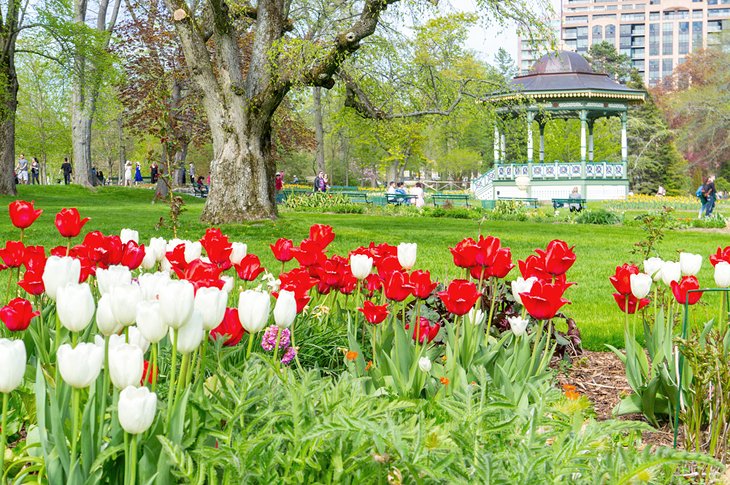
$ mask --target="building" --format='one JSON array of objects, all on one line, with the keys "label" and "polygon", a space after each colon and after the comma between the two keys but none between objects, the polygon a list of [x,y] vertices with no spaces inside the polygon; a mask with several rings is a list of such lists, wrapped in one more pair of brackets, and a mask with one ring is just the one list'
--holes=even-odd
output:
[{"label": "building", "polygon": [[684,62],[687,55],[693,51],[713,45],[721,32],[730,26],[730,0],[562,0],[561,17],[561,39],[563,48],[583,54],[587,52],[592,44],[607,41],[614,45],[620,53],[630,57],[634,66],[642,75],[647,86],[654,86],[671,74],[676,67]]},{"label": "building", "polygon": [[517,65],[519,70],[518,73],[522,75],[528,74],[533,65],[545,54],[552,49],[557,49],[559,50],[563,48],[560,43],[561,33],[561,21],[559,17],[545,21],[549,26],[553,38],[549,39],[535,38],[531,40],[522,36],[518,37]]}]

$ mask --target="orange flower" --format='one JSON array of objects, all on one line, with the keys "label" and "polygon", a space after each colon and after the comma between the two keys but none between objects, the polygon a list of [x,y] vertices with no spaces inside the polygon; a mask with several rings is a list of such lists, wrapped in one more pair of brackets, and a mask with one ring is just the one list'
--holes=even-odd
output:
[{"label": "orange flower", "polygon": [[449,379],[445,377],[441,377],[440,380],[441,383],[445,386],[449,384]]},{"label": "orange flower", "polygon": [[572,391],[576,391],[576,386],[574,385],[568,384],[564,384],[563,383],[562,388],[564,392]]},{"label": "orange flower", "polygon": [[373,362],[372,361],[368,361],[367,365],[366,366],[365,371],[369,371],[372,367],[373,366]]},{"label": "orange flower", "polygon": [[351,350],[346,353],[345,358],[350,361],[354,361],[358,356],[358,352],[352,351]]},{"label": "orange flower", "polygon": [[565,392],[565,394],[566,398],[570,400],[578,400],[581,396],[582,395],[578,392],[573,390],[569,390]]}]

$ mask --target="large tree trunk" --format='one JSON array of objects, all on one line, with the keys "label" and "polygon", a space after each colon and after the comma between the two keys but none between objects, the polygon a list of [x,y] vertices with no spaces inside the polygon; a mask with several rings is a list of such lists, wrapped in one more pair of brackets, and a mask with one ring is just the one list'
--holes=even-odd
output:
[{"label": "large tree trunk", "polygon": [[14,60],[18,20],[18,10],[19,2],[9,2],[5,20],[0,14],[0,24],[4,24],[0,32],[0,194],[11,195],[17,195],[14,173],[15,165],[15,120],[17,105],[18,84]]},{"label": "large tree trunk", "polygon": [[325,152],[324,135],[322,111],[321,96],[321,87],[317,86],[313,88],[313,97],[314,119],[316,143],[316,159],[317,173],[321,172],[325,172]]},{"label": "large tree trunk", "polygon": [[83,100],[79,102],[78,97],[81,93],[74,89],[72,105],[72,135],[73,157],[73,181],[77,184],[87,186],[91,186],[91,133],[92,117],[85,113]]}]

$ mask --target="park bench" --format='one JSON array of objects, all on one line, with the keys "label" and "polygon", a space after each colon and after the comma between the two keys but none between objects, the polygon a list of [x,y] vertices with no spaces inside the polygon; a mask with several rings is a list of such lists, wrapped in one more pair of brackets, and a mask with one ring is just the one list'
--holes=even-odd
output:
[{"label": "park bench", "polygon": [[194,196],[197,197],[203,198],[207,198],[207,197],[209,190],[207,186],[206,185],[198,186],[198,184],[193,183],[195,184],[192,184]]},{"label": "park bench", "polygon": [[368,198],[368,194],[365,192],[353,191],[355,192],[341,192],[341,195],[345,196],[349,198],[351,202],[360,202],[368,204],[373,204]]},{"label": "park bench", "polygon": [[392,204],[397,205],[410,204],[414,203],[414,202],[417,197],[416,195],[405,194],[401,194],[395,193],[396,194],[391,194],[385,193],[386,204]]},{"label": "park bench", "polygon": [[469,207],[469,194],[432,194],[431,197],[435,206],[443,206],[447,202],[459,201],[463,202],[466,207]]},{"label": "park bench", "polygon": [[538,207],[538,198],[510,197],[499,197],[498,200],[503,201],[507,201],[522,202],[524,205],[536,208]]},{"label": "park bench", "polygon": [[[573,211],[579,212],[585,207],[586,203],[586,199],[580,198],[552,198],[552,205],[556,210],[562,207],[567,206]],[[573,205],[577,205],[577,208],[573,207]]]}]

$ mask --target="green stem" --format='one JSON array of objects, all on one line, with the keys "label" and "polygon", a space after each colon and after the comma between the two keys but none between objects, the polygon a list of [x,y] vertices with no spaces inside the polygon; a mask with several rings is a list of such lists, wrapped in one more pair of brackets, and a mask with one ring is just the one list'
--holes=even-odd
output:
[{"label": "green stem", "polygon": [[159,373],[158,360],[158,347],[159,343],[154,343],[152,346],[152,354],[150,363],[149,367],[152,367],[151,371],[152,383],[151,387],[153,392],[155,392],[158,374]]},{"label": "green stem", "polygon": [[138,445],[136,436],[132,435],[130,438],[130,454],[130,479],[129,481],[130,485],[136,485],[137,458],[137,449]]},{"label": "green stem", "polygon": [[[530,360],[530,366],[528,369],[528,377],[532,375],[535,363],[537,353],[541,340],[544,326],[544,322],[539,321],[538,326],[537,334],[536,334],[533,346],[532,354]],[[549,342],[549,336],[548,338],[548,344]]]},{"label": "green stem", "polygon": [[174,398],[176,378],[177,352],[179,329],[175,328],[173,331],[173,346],[171,360],[170,379],[170,383],[168,389],[168,406],[167,419],[169,424],[171,417],[172,410],[174,403]]},{"label": "green stem", "polygon": [[206,355],[206,351],[209,339],[210,331],[206,330],[204,334],[204,338],[200,352],[201,352],[201,357],[198,363],[196,375],[196,380],[205,380],[205,371]]},{"label": "green stem", "polygon": [[277,370],[278,370],[280,366],[279,367],[278,353],[280,344],[281,336],[283,331],[281,328],[277,327],[277,336],[275,344],[274,355],[274,360]]},{"label": "green stem", "polygon": [[[296,349],[296,346],[294,338],[294,324],[293,322],[290,328],[290,345],[291,347]],[[298,351],[295,355],[295,359],[298,370],[302,373],[303,369],[299,360],[298,355]]]},{"label": "green stem", "polygon": [[725,302],[726,292],[723,291],[722,293],[721,291],[720,310],[718,320],[718,327],[721,331],[723,327],[725,322],[726,316],[723,316],[723,312],[725,304]]},{"label": "green stem", "polygon": [[71,332],[72,346],[74,348],[76,348],[78,341],[78,332]]},{"label": "green stem", "polygon": [[102,378],[102,391],[100,399],[99,429],[99,436],[106,436],[103,430],[104,429],[106,405],[109,377],[109,361],[108,357],[109,351],[109,336],[104,336],[104,372]]},{"label": "green stem", "polygon": [[71,448],[71,460],[73,464],[77,459],[76,453],[80,420],[79,420],[78,416],[80,404],[80,398],[79,394],[80,390],[76,388],[72,388],[72,425]]},{"label": "green stem", "polygon": [[56,310],[56,323],[55,330],[54,351],[54,355],[56,354],[60,345],[61,333],[61,328],[60,317],[59,317],[57,309]]},{"label": "green stem", "polygon": [[0,478],[4,475],[5,466],[4,465],[5,452],[7,436],[6,437],[7,424],[7,420],[9,397],[9,393],[2,393],[2,428],[0,428]]},{"label": "green stem", "polygon": [[487,346],[489,342],[490,331],[494,312],[496,297],[498,280],[497,282],[496,278],[491,286],[490,284],[492,290],[492,294],[489,313],[487,321],[487,325],[485,334]]},{"label": "green stem", "polygon": [[175,400],[176,402],[181,393],[185,383],[189,364],[190,364],[190,353],[183,354],[180,372],[177,384],[175,391]]},{"label": "green stem", "polygon": [[123,433],[124,445],[125,460],[124,481],[124,485],[129,485],[130,471],[130,462],[131,462],[129,454],[130,454],[130,441],[129,437],[130,437],[129,433],[125,432]]},{"label": "green stem", "polygon": [[253,345],[254,335],[253,333],[249,333],[249,340],[247,348],[246,357],[247,361],[249,359],[252,349]]}]

